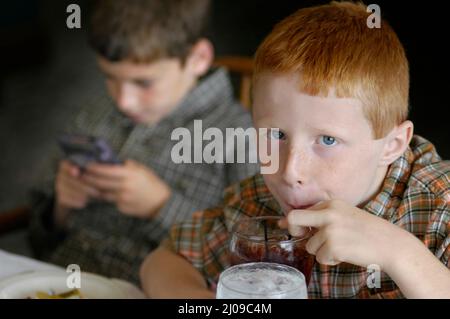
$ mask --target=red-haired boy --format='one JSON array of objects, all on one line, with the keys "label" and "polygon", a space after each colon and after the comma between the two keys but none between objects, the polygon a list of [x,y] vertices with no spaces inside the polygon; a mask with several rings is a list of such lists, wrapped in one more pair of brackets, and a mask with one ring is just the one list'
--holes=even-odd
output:
[{"label": "red-haired boy", "polygon": [[[253,89],[253,119],[257,128],[279,128],[269,131],[266,142],[279,149],[280,169],[274,174],[258,175],[230,188],[222,206],[195,214],[192,221],[173,227],[170,240],[147,258],[141,269],[141,279],[146,292],[153,297],[213,297],[207,283],[217,281],[220,272],[230,264],[228,246],[229,232],[233,224],[248,216],[265,215],[286,215],[283,225],[294,235],[301,233],[304,226],[315,227],[317,231],[307,244],[307,250],[317,257],[308,291],[310,298],[450,298],[450,209],[450,163],[441,160],[432,144],[423,138],[413,135],[413,123],[407,120],[409,79],[408,64],[403,47],[391,27],[384,20],[379,29],[366,26],[368,14],[364,5],[345,2],[301,9],[278,24],[261,45],[256,53]],[[379,287],[373,288],[367,286],[367,266],[377,264],[382,271]]]}]

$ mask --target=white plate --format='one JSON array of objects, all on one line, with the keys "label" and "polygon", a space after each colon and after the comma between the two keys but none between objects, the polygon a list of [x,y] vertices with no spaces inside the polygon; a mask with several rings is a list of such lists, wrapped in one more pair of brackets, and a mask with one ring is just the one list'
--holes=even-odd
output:
[{"label": "white plate", "polygon": [[[0,299],[21,299],[35,296],[37,291],[47,292],[51,290],[58,294],[64,292],[71,290],[67,285],[67,279],[70,274],[63,271],[37,271],[19,274],[0,281]],[[81,273],[81,286],[80,291],[83,297],[89,299],[118,299],[127,298],[126,292],[122,289],[111,280],[100,276],[88,273]]]}]

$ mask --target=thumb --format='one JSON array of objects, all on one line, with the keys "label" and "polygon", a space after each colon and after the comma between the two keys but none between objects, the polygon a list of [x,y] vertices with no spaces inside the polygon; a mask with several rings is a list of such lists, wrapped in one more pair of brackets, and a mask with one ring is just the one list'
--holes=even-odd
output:
[{"label": "thumb", "polygon": [[69,168],[69,175],[73,177],[79,177],[80,175],[80,168],[74,165],[71,165]]},{"label": "thumb", "polygon": [[124,162],[124,165],[128,167],[138,166],[139,165],[138,162],[137,162],[134,160],[130,159],[126,159]]}]

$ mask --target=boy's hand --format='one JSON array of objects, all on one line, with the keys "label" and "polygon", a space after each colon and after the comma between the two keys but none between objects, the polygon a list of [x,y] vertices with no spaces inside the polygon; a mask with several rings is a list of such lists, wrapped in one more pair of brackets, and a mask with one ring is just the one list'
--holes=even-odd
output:
[{"label": "boy's hand", "polygon": [[315,255],[318,263],[328,265],[334,265],[344,262],[364,267],[374,263],[384,269],[390,267],[394,261],[392,252],[401,250],[410,245],[412,235],[400,228],[379,217],[373,215],[365,211],[338,200],[321,202],[306,210],[294,210],[280,223],[282,227],[288,227],[291,234],[295,236],[301,235],[303,231],[302,227],[310,226],[319,229],[308,242],[306,248],[308,252]]},{"label": "boy's hand", "polygon": [[100,194],[97,190],[80,179],[81,173],[80,169],[66,160],[60,162],[56,178],[55,187],[56,200],[55,203],[55,220],[56,224],[62,226],[64,223],[69,209],[79,209],[84,208],[92,197],[96,197]]},{"label": "boy's hand", "polygon": [[114,165],[93,163],[88,166],[81,178],[84,182],[100,191],[98,198],[115,203],[117,207],[122,213],[142,218],[150,218],[163,206],[170,196],[171,190],[152,170],[145,166],[132,160],[128,160],[122,165]]}]

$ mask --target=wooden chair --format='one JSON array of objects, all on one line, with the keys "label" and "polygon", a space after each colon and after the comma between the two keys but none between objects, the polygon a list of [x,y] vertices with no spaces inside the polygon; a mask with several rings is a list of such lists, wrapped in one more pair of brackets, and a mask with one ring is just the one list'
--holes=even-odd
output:
[{"label": "wooden chair", "polygon": [[[216,59],[214,63],[215,66],[219,66],[227,68],[230,73],[238,75],[239,81],[239,99],[241,103],[245,108],[250,109],[251,105],[250,91],[251,87],[251,81],[253,70],[253,59],[249,57],[239,56],[224,56]],[[4,212],[0,212],[0,235],[22,228],[26,227],[31,212],[29,207],[25,206],[21,206]]]},{"label": "wooden chair", "polygon": [[250,109],[251,105],[251,83],[253,71],[253,60],[251,57],[239,56],[223,56],[216,59],[214,63],[215,66],[221,66],[227,68],[231,74],[238,74],[240,83],[239,86],[239,99],[241,103],[245,108]]}]

